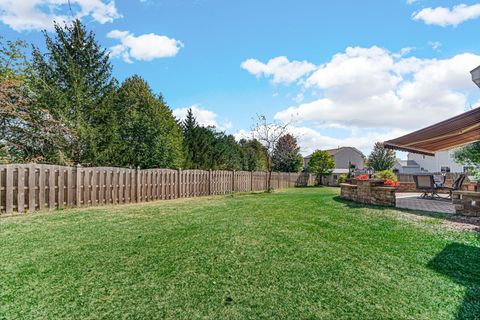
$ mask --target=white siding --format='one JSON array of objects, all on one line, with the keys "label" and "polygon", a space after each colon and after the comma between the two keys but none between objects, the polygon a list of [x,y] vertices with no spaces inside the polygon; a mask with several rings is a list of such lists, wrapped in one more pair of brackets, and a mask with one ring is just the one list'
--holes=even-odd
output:
[{"label": "white siding", "polygon": [[408,159],[416,161],[420,166],[420,167],[429,172],[440,172],[442,167],[449,167],[451,172],[463,172],[463,165],[455,163],[453,156],[456,149],[449,150],[443,151],[436,153],[435,157],[411,153],[408,154]]}]

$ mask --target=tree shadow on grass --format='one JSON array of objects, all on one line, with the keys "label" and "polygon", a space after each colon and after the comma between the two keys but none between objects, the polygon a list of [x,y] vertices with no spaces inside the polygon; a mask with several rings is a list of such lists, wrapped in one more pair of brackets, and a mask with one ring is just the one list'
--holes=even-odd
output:
[{"label": "tree shadow on grass", "polygon": [[[444,247],[427,265],[427,267],[445,276],[459,284],[465,287],[466,292],[461,305],[459,307],[455,319],[457,320],[476,319],[480,319],[480,248],[459,243],[451,243]],[[458,222],[458,219],[466,219],[479,226],[476,231],[478,239],[480,240],[480,224],[478,220],[459,217],[456,215],[444,213],[421,211],[399,208],[385,207],[358,203],[344,199],[340,197],[335,197],[334,200],[351,208],[370,208],[380,210],[389,210],[393,209],[415,215],[421,216],[425,216]]]},{"label": "tree shadow on grass", "polygon": [[435,271],[448,277],[457,283],[465,287],[466,292],[461,305],[458,309],[455,319],[459,320],[468,319],[480,319],[480,248],[458,243],[453,243],[448,245],[428,263],[428,267]]}]

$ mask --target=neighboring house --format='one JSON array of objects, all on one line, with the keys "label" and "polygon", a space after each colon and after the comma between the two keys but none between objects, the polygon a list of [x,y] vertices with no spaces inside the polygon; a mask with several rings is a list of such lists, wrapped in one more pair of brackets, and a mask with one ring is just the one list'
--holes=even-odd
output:
[{"label": "neighboring house", "polygon": [[411,153],[408,153],[408,160],[415,161],[420,167],[421,171],[425,171],[433,173],[440,172],[449,172],[456,173],[465,172],[466,168],[462,165],[455,162],[453,155],[457,149],[448,150],[437,152],[435,156],[429,156]]},{"label": "neighboring house", "polygon": [[395,164],[393,168],[394,173],[405,174],[410,174],[419,173],[423,171],[421,167],[416,161],[412,160],[405,160],[397,159]]},{"label": "neighboring house", "polygon": [[341,175],[346,175],[349,173],[349,169],[334,169],[331,175],[329,176],[323,177],[323,184],[326,185],[331,185],[336,186],[339,184],[338,180]]},{"label": "neighboring house", "polygon": [[[342,174],[347,174],[349,171],[349,169],[356,170],[365,168],[365,157],[362,152],[357,149],[353,147],[338,147],[340,148],[325,150],[333,157],[335,164],[335,168],[331,176],[324,178],[324,184],[333,185],[338,185],[338,177]],[[310,156],[306,156],[308,157],[304,157],[304,168],[307,169]]]}]

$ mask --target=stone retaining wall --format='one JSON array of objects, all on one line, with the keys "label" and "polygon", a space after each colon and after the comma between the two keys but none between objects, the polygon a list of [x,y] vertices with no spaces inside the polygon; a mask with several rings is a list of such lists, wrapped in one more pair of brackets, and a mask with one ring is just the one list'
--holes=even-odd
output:
[{"label": "stone retaining wall", "polygon": [[341,196],[342,198],[361,203],[368,204],[387,206],[395,207],[396,201],[395,192],[395,188],[382,185],[384,180],[370,179],[368,180],[357,180],[350,184],[340,184],[341,190]]},{"label": "stone retaining wall", "polygon": [[456,213],[467,216],[473,216],[480,217],[480,192],[462,191],[454,191],[452,195],[453,205],[454,203]]}]

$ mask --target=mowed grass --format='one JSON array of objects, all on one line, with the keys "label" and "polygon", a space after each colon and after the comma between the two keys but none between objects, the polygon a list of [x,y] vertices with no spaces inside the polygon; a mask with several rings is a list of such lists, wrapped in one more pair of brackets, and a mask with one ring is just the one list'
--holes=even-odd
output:
[{"label": "mowed grass", "polygon": [[352,204],[338,199],[338,190],[329,188],[308,188],[279,191],[272,194],[248,194],[220,197],[190,199],[134,205],[81,209],[0,219],[0,319],[149,319],[154,318],[185,319],[480,319],[480,241],[478,234],[448,230],[441,225],[443,217],[424,217],[407,212]]}]

